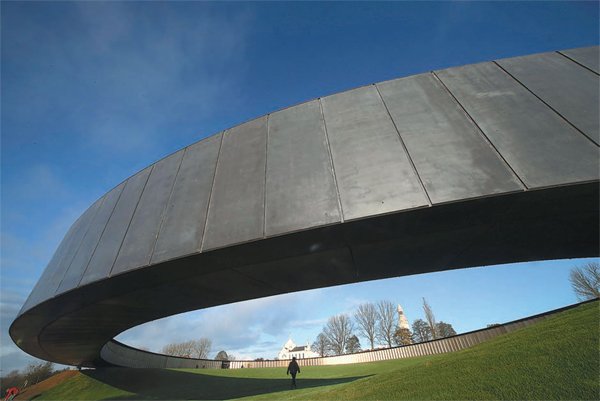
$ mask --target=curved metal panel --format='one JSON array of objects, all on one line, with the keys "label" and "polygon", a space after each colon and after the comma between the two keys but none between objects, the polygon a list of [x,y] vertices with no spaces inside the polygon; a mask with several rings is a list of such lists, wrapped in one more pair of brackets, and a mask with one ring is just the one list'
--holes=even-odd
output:
[{"label": "curved metal panel", "polygon": [[599,113],[600,109],[598,86],[599,76],[557,53],[549,53],[498,60],[498,64],[521,83],[598,145],[600,145]]},{"label": "curved metal panel", "polygon": [[81,281],[81,284],[89,283],[109,276],[136,208],[153,166],[145,169],[128,179],[122,193],[102,235]]},{"label": "curved metal panel", "polygon": [[456,102],[432,74],[422,74],[417,76],[388,81],[377,85],[394,121],[400,132],[417,170],[433,204],[463,199],[523,190],[522,186],[503,161],[469,120]]},{"label": "curved metal panel", "polygon": [[82,242],[104,199],[104,197],[97,201],[81,216],[73,233],[73,238],[65,249],[64,253],[49,279],[45,281],[44,285],[40,290],[42,297],[47,298],[54,296],[70,265]]},{"label": "curved metal panel", "polygon": [[368,86],[326,97],[321,99],[328,137],[345,220],[349,220],[406,209],[428,206],[428,201],[401,143],[397,132],[375,87]]},{"label": "curved metal panel", "polygon": [[600,54],[598,46],[587,47],[567,50],[564,50],[557,52],[562,54],[580,64],[593,71],[597,74],[600,74]]},{"label": "curved metal panel", "polygon": [[529,189],[598,179],[598,148],[559,116],[537,99],[515,80],[493,63],[482,63],[435,72],[439,77],[475,121],[499,152]]},{"label": "curved metal panel", "polygon": [[182,150],[163,159],[154,165],[135,211],[112,270],[111,275],[122,273],[132,269],[143,267],[149,264],[159,230],[183,156],[184,151]]},{"label": "curved metal panel", "polygon": [[203,245],[203,251],[215,248],[262,238],[264,231],[264,199],[265,177],[265,163],[267,132],[266,117],[262,117],[225,131],[217,164],[214,182],[209,207]]},{"label": "curved metal panel", "polygon": [[23,306],[20,313],[32,307],[45,300],[41,289],[49,279],[51,277],[70,243],[73,239],[78,224],[77,220],[69,229],[42,274]]},{"label": "curved metal panel", "polygon": [[125,185],[124,181],[104,196],[104,200],[73,260],[70,267],[62,281],[57,292],[64,292],[76,288],[79,284],[82,277],[85,271],[101,236],[112,213]]},{"label": "curved metal panel", "polygon": [[332,168],[326,142],[325,134],[318,101],[312,101],[273,113],[269,117],[267,163],[266,172],[267,180],[265,233],[269,236],[340,222],[337,192],[333,178]]},{"label": "curved metal panel", "polygon": [[186,148],[179,172],[173,190],[170,202],[168,206],[152,258],[152,263],[156,263],[180,256],[199,252],[205,226],[207,209],[213,182],[217,159],[222,137],[222,132]]}]

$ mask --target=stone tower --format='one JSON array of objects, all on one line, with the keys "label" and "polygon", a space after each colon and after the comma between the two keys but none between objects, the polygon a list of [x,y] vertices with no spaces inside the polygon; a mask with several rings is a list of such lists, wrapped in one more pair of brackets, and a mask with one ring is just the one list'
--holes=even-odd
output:
[{"label": "stone tower", "polygon": [[410,331],[410,327],[407,319],[402,308],[398,302],[397,307],[397,309],[399,318],[398,325],[400,329],[409,329]]}]

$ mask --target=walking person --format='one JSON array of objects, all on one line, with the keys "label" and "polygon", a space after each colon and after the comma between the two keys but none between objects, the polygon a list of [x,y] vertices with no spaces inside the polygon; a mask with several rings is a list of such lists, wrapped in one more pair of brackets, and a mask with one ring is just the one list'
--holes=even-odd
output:
[{"label": "walking person", "polygon": [[297,373],[300,373],[300,369],[295,357],[293,357],[291,362],[289,363],[287,371],[287,375],[291,374],[292,378],[292,382],[291,387],[292,389],[297,388],[295,379]]}]

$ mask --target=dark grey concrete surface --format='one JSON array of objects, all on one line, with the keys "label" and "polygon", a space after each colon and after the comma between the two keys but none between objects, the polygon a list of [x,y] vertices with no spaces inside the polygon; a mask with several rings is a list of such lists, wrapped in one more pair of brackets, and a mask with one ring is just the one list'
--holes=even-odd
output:
[{"label": "dark grey concrete surface", "polygon": [[592,70],[597,47],[542,54],[470,65],[388,81],[321,98],[272,113],[224,131],[170,155],[126,180],[92,205],[71,227],[9,331],[18,347],[39,358],[65,364],[88,366],[105,365],[100,349],[116,335],[139,324],[178,313],[272,295],[355,282],[492,264],[593,256],[599,256],[599,212],[598,75]]}]

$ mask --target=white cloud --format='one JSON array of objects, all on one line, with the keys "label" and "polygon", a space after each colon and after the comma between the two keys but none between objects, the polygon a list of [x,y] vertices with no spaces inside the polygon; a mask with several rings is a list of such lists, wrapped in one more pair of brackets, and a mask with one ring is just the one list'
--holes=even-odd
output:
[{"label": "white cloud", "polygon": [[[228,305],[173,316],[136,327],[118,336],[118,340],[135,347],[146,347],[158,353],[167,343],[180,342],[194,338],[207,337],[213,341],[212,353],[216,354],[219,350],[223,349],[234,354],[240,359],[253,359],[259,357],[274,358],[290,332],[303,333],[307,330],[319,330],[327,319],[306,319],[305,316],[311,316],[305,309],[313,309],[319,302],[320,297],[309,290],[308,292],[287,294]],[[302,310],[297,308],[297,304],[302,304]]]},{"label": "white cloud", "polygon": [[35,164],[27,167],[25,171],[21,172],[18,182],[11,185],[12,196],[20,198],[22,200],[34,200],[42,198],[47,201],[53,199],[68,199],[72,194],[72,192],[52,166],[45,164]]}]

